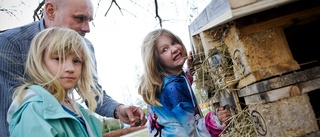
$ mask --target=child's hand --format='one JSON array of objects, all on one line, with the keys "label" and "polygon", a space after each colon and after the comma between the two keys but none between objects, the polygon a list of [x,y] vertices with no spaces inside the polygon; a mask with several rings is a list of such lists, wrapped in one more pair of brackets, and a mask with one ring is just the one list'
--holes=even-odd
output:
[{"label": "child's hand", "polygon": [[189,54],[187,60],[187,66],[190,72],[191,76],[193,76],[194,72],[194,67],[193,60],[192,51],[189,51]]},{"label": "child's hand", "polygon": [[217,116],[219,120],[221,123],[222,128],[225,128],[227,125],[229,121],[230,115],[228,111],[228,110],[223,107],[219,107],[218,109]]},{"label": "child's hand", "polygon": [[194,67],[193,66],[193,60],[192,51],[189,51],[189,54],[187,60],[187,64],[188,68]]}]

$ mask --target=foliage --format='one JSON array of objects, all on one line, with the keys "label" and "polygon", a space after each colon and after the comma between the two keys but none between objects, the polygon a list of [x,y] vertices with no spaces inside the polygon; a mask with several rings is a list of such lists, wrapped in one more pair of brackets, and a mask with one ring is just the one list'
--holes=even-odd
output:
[{"label": "foliage", "polygon": [[120,129],[124,128],[124,123],[121,121],[117,119],[103,119],[102,124],[102,133],[106,133],[111,131]]},{"label": "foliage", "polygon": [[108,132],[120,129],[122,129],[118,126],[110,126],[108,130],[107,126],[104,126],[106,127],[102,129],[102,133],[108,133]]},{"label": "foliage", "polygon": [[142,108],[143,111],[146,115],[148,113],[148,109],[146,108]]}]

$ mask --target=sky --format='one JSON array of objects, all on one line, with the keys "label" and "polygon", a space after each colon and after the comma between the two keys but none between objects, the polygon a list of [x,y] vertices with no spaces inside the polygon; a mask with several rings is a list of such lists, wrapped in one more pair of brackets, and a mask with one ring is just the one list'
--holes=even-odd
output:
[{"label": "sky", "polygon": [[[94,20],[90,24],[91,32],[85,36],[92,42],[95,49],[99,77],[100,83],[107,94],[119,102],[123,103],[136,105],[136,99],[141,98],[137,91],[138,83],[138,76],[140,76],[142,72],[142,61],[140,52],[140,48],[143,38],[152,30],[160,28],[159,22],[155,17],[154,0],[118,0],[118,5],[122,8],[121,13],[114,3],[106,17],[105,14],[112,0],[100,0],[99,7],[98,4],[99,0],[93,0],[94,10]],[[190,0],[186,1],[166,0],[164,4],[163,1],[159,1],[159,14],[163,21],[162,27],[168,29],[180,37],[186,46],[187,50],[191,49],[188,26],[201,12],[210,1],[211,0]],[[0,0],[0,9],[3,8],[9,9],[15,16],[13,16],[7,12],[0,11],[0,30],[2,30],[19,26],[32,22],[33,11],[41,0]],[[190,6],[196,8],[195,10],[190,10]]]}]

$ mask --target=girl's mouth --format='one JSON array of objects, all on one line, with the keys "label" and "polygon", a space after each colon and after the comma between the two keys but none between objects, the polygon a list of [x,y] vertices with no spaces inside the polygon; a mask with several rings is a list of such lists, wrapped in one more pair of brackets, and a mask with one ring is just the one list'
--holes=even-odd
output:
[{"label": "girl's mouth", "polygon": [[175,61],[181,59],[182,55],[181,57],[181,53],[177,54],[176,56],[174,56],[173,60]]}]

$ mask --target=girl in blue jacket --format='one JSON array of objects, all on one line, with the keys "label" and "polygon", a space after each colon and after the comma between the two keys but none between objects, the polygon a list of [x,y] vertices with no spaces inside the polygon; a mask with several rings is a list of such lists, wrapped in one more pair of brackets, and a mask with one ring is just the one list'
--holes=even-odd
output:
[{"label": "girl in blue jacket", "polygon": [[[26,64],[26,74],[24,78],[25,84],[17,87],[14,93],[13,101],[7,113],[8,114],[7,121],[9,125],[10,136],[25,137],[23,136],[68,137],[102,137],[101,122],[93,114],[98,104],[102,99],[103,91],[98,88],[96,80],[97,75],[91,53],[82,37],[76,31],[66,28],[61,28],[53,27],[44,30],[37,34],[33,39],[30,47]],[[87,103],[88,108],[83,108],[76,100]],[[99,98],[98,103],[94,98]]]},{"label": "girl in blue jacket", "polygon": [[141,51],[144,67],[144,73],[141,78],[141,82],[139,88],[139,93],[147,104],[148,104],[149,136],[178,137],[189,137],[202,136],[204,137],[217,136],[221,133],[223,129],[218,118],[213,111],[207,114],[205,119],[198,104],[189,82],[187,75],[183,70],[183,66],[187,58],[188,58],[188,66],[190,63],[186,49],[180,38],[168,30],[164,29],[158,29],[149,33],[145,38],[143,42]]}]

